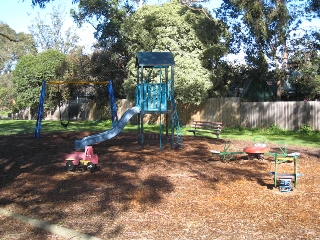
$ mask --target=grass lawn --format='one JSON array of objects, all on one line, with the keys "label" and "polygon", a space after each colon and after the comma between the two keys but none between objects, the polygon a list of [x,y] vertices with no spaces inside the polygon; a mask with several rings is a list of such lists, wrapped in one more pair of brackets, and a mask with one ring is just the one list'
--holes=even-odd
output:
[{"label": "grass lawn", "polygon": [[[313,131],[307,127],[303,127],[300,131],[286,131],[282,130],[277,127],[272,126],[267,129],[251,129],[229,128],[224,128],[221,133],[220,137],[221,139],[238,140],[248,140],[252,139],[256,136],[261,136],[265,138],[267,142],[278,142],[283,141],[292,146],[298,146],[319,147],[320,135],[319,131]],[[67,128],[62,127],[59,121],[42,121],[42,128],[41,132],[77,132],[88,131],[101,132],[112,128],[111,121],[102,121],[98,122],[90,121],[84,121],[82,122],[78,121],[70,122]],[[36,122],[34,120],[30,121],[24,120],[0,120],[0,135],[30,134],[33,134]],[[159,132],[159,126],[155,125],[146,125],[144,127],[146,132]],[[132,132],[137,131],[137,125],[133,125],[127,124],[123,132]],[[181,127],[183,136],[192,136],[193,134],[187,131],[191,127]],[[209,133],[198,133],[197,136],[210,137],[215,137]]]}]

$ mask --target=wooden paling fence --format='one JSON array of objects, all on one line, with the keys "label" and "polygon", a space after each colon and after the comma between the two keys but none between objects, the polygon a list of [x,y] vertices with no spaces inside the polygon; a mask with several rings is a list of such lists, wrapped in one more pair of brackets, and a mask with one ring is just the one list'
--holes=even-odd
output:
[{"label": "wooden paling fence", "polygon": [[[178,109],[181,126],[191,126],[194,120],[197,121],[222,122],[224,127],[236,127],[240,126],[246,128],[267,128],[273,125],[285,130],[297,130],[304,126],[309,125],[312,130],[320,130],[320,101],[298,101],[287,102],[283,101],[275,102],[240,102],[240,98],[234,97],[228,98],[211,98],[209,99],[199,106],[185,105],[178,104]],[[134,106],[134,103],[124,99],[117,101],[118,115],[120,118],[126,110]],[[97,119],[94,105],[91,104],[90,110],[84,120],[91,120]],[[156,124],[154,123],[159,123],[159,116],[155,114],[154,115],[146,116],[145,123]],[[55,116],[48,116],[52,119],[59,119]],[[135,123],[135,119],[133,118],[131,123]],[[110,116],[104,116],[107,118]]]},{"label": "wooden paling fence", "polygon": [[247,128],[266,128],[272,125],[278,126],[282,129],[287,130],[297,130],[304,126],[309,125],[312,130],[320,130],[320,121],[317,120],[320,118],[320,101],[308,101],[286,102],[282,101],[276,102],[240,102],[240,98],[211,98],[201,105],[197,107],[193,107],[187,106],[179,107],[180,117],[182,125],[192,125],[193,120],[212,121],[221,121],[225,127],[232,127],[241,126]]}]

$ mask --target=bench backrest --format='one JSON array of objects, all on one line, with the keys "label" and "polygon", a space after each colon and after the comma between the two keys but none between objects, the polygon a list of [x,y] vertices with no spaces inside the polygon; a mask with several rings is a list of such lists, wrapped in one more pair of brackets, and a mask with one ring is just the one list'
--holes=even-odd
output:
[{"label": "bench backrest", "polygon": [[204,129],[213,130],[211,129],[217,130],[221,130],[222,128],[222,123],[220,122],[211,122],[197,121],[193,121],[193,126],[196,130],[197,128]]}]

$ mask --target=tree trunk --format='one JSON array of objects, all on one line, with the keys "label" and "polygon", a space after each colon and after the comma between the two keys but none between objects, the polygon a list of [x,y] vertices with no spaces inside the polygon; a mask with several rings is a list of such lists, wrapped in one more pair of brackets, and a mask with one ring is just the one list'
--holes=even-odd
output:
[{"label": "tree trunk", "polygon": [[284,43],[283,58],[283,60],[281,70],[281,74],[277,82],[277,100],[279,101],[281,100],[282,90],[282,85],[285,80],[286,80],[286,76],[287,62],[288,54],[287,50],[286,43]]}]

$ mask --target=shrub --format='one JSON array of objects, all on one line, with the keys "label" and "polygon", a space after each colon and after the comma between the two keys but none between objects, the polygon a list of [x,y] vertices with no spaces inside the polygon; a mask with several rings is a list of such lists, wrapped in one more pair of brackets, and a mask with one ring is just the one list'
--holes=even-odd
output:
[{"label": "shrub", "polygon": [[272,124],[271,124],[269,128],[267,128],[267,132],[272,133],[280,133],[284,131],[284,130],[280,128],[280,126]]},{"label": "shrub", "polygon": [[307,135],[311,135],[312,131],[311,127],[309,127],[311,126],[307,124],[307,125],[302,126],[299,131],[301,133],[299,134]]}]

